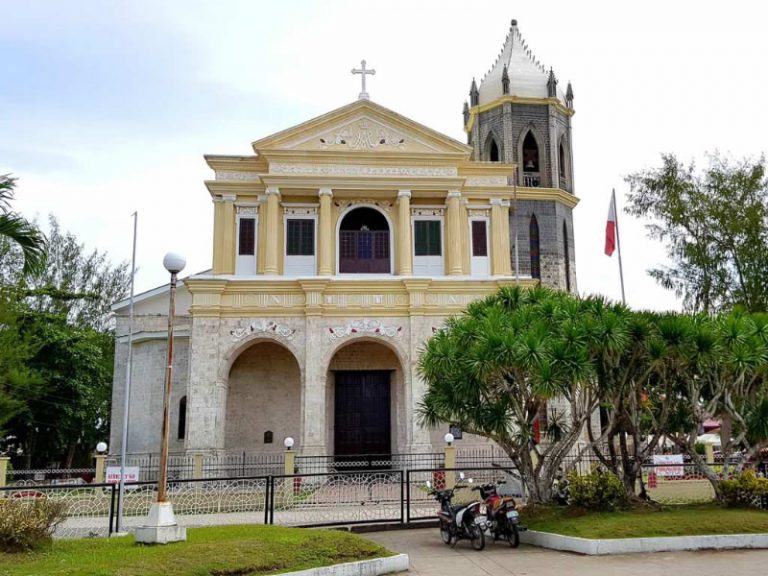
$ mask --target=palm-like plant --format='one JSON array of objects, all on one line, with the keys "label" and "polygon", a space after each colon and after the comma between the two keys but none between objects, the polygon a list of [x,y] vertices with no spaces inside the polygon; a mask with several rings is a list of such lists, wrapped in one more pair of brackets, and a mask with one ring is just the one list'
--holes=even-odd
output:
[{"label": "palm-like plant", "polygon": [[[420,371],[428,386],[420,409],[421,423],[432,426],[447,422],[458,422],[464,430],[492,439],[504,449],[517,466],[533,500],[541,502],[549,499],[553,479],[564,459],[574,446],[589,415],[596,407],[596,397],[589,392],[592,375],[588,354],[589,335],[580,319],[588,313],[587,306],[571,296],[543,288],[525,290],[508,286],[494,295],[469,306],[465,315],[449,320],[445,328],[428,342],[420,360]],[[568,407],[560,413],[548,415],[553,425],[546,443],[534,444],[534,423],[546,407],[547,401],[554,399]]]},{"label": "palm-like plant", "polygon": [[0,236],[5,237],[13,242],[21,249],[24,259],[23,274],[38,274],[44,269],[46,261],[46,239],[36,226],[11,209],[11,202],[14,198],[15,180],[8,175],[0,175]]}]

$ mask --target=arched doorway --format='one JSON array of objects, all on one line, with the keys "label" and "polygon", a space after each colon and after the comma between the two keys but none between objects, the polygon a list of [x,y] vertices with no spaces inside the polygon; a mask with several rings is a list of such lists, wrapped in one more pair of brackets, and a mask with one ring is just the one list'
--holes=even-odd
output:
[{"label": "arched doorway", "polygon": [[260,341],[244,350],[233,363],[229,373],[225,423],[224,448],[228,450],[250,450],[269,453],[283,452],[283,438],[290,436],[298,440],[300,436],[301,404],[301,372],[297,360],[289,350],[279,344],[268,341]]},{"label": "arched doorway", "polygon": [[327,396],[328,416],[327,425],[328,445],[338,460],[351,459],[360,455],[379,455],[397,453],[405,445],[404,398],[404,376],[400,361],[395,353],[384,344],[369,339],[348,344],[337,351],[329,364],[327,380]]},{"label": "arched doorway", "polygon": [[375,209],[367,207],[360,207],[352,210],[345,215],[340,223],[339,230],[339,273],[370,273],[387,274],[391,272],[390,244],[390,229],[387,219],[382,213]]}]

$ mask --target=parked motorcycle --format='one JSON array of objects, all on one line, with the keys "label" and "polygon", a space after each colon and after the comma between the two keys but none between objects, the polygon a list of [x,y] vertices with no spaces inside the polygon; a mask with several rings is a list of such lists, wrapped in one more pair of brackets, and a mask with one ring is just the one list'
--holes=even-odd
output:
[{"label": "parked motorcycle", "polygon": [[[451,505],[455,490],[466,488],[467,484],[458,484],[453,488],[438,490],[432,487],[431,483],[427,481],[428,492],[440,503],[440,510],[438,510],[438,517],[440,521],[440,532],[442,540],[446,545],[455,545],[460,539],[469,539],[474,549],[480,552],[485,546],[484,525],[479,518],[481,503],[477,501],[455,506]],[[473,483],[470,478],[469,484]]]},{"label": "parked motorcycle", "polygon": [[[495,541],[502,539],[506,540],[511,547],[518,548],[520,541],[519,532],[525,528],[519,525],[520,520],[519,513],[516,509],[516,504],[514,498],[498,495],[497,484],[487,483],[473,488],[480,492],[480,496],[486,507],[486,526]],[[503,480],[497,483],[502,484]]]}]

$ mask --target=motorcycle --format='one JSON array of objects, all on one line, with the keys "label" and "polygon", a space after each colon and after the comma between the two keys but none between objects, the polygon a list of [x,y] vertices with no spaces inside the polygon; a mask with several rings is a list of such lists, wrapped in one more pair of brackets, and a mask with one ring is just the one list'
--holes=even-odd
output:
[{"label": "motorcycle", "polygon": [[[480,496],[486,507],[486,525],[495,541],[505,539],[512,548],[518,548],[520,541],[519,532],[526,529],[519,524],[520,520],[519,513],[516,509],[516,504],[513,498],[499,495],[497,491],[497,484],[487,483],[473,488],[480,492]],[[498,484],[504,483],[503,479]]]},{"label": "motorcycle", "polygon": [[[474,549],[480,552],[485,546],[485,538],[484,533],[486,526],[479,520],[481,503],[479,501],[453,506],[452,501],[455,491],[467,487],[463,484],[458,484],[453,488],[438,490],[432,487],[431,483],[427,481],[428,493],[433,496],[441,504],[437,514],[440,522],[440,532],[442,541],[447,545],[455,545],[460,539],[469,539]],[[467,482],[472,483],[471,479]]]}]

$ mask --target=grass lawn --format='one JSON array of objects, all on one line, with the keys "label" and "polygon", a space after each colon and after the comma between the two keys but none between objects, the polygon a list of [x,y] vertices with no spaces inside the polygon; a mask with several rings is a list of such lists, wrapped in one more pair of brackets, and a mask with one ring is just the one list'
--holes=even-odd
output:
[{"label": "grass lawn", "polygon": [[105,539],[55,540],[49,549],[27,554],[0,554],[0,576],[152,576],[237,576],[270,574],[393,555],[387,549],[354,534],[339,531],[260,526],[228,526],[220,527],[188,529],[187,542],[158,546],[135,546],[133,537]]},{"label": "grass lawn", "polygon": [[768,511],[723,508],[713,504],[665,506],[660,510],[645,507],[625,511],[606,513],[590,513],[577,511],[567,508],[537,507],[535,511],[525,510],[523,522],[532,530],[586,538],[601,538],[606,539],[640,537],[748,533],[768,533]]}]

